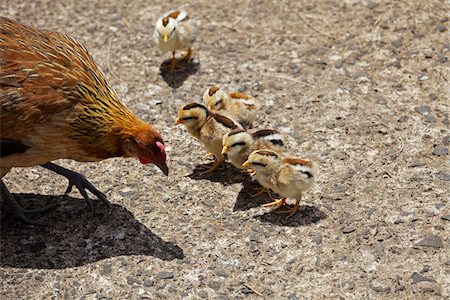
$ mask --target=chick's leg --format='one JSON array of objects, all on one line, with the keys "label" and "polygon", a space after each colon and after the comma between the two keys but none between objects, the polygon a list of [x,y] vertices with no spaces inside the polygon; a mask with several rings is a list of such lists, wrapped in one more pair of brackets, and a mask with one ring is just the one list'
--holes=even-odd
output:
[{"label": "chick's leg", "polygon": [[267,192],[268,193],[269,193],[269,189],[265,188],[266,187],[262,187],[258,190],[259,191],[251,196],[252,198],[257,197]]},{"label": "chick's leg", "polygon": [[204,175],[221,169],[220,166],[225,162],[224,157],[220,157],[222,158],[216,159],[212,167],[205,171],[199,174],[202,176]]},{"label": "chick's leg", "polygon": [[286,200],[286,198],[282,198],[277,200],[276,200],[270,203],[269,203],[262,205],[262,207],[266,207],[277,206],[276,209],[277,209],[284,205]]},{"label": "chick's leg", "polygon": [[69,194],[74,186],[77,188],[85,200],[88,206],[93,210],[93,206],[91,201],[87,194],[86,189],[96,196],[105,204],[110,208],[110,203],[104,194],[95,188],[83,175],[78,173],[59,166],[51,162],[41,165],[41,166],[50,170],[65,177],[69,180],[69,184],[66,190],[65,195]]},{"label": "chick's leg", "polygon": [[188,49],[184,57],[183,56],[183,60],[185,60],[189,61],[191,59],[192,55],[192,48],[188,48]]},{"label": "chick's leg", "polygon": [[27,224],[34,225],[45,225],[45,223],[40,221],[34,220],[29,217],[44,213],[53,209],[59,205],[58,203],[46,206],[41,208],[30,210],[23,209],[19,206],[14,198],[10,193],[6,186],[0,178],[0,193],[1,191],[0,198],[0,202],[5,204],[6,208],[11,212],[13,217]]},{"label": "chick's leg", "polygon": [[298,212],[299,208],[299,204],[301,199],[301,194],[296,200],[296,202],[293,208],[286,211],[279,211],[279,213],[286,213],[290,214],[285,218],[287,219],[291,218],[293,216]]},{"label": "chick's leg", "polygon": [[172,54],[171,66],[170,69],[171,73],[173,73],[177,66],[178,62],[175,56],[175,51],[173,51]]}]

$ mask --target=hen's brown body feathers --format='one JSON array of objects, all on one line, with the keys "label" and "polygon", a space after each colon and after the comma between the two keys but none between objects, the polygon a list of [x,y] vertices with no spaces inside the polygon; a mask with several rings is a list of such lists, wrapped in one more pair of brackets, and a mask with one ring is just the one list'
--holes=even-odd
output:
[{"label": "hen's brown body feathers", "polygon": [[61,158],[68,158],[80,161],[96,161],[111,157],[122,156],[129,156],[123,146],[126,141],[140,135],[142,139],[162,140],[159,134],[153,128],[136,117],[119,101],[115,92],[110,88],[104,76],[85,47],[70,37],[59,33],[46,30],[38,30],[0,16],[0,132],[2,156],[0,165],[2,177],[13,166],[32,166]]}]

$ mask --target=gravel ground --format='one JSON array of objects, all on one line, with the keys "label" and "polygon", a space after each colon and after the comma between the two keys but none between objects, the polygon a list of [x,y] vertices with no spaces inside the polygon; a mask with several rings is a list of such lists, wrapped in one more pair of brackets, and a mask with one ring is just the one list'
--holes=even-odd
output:
[{"label": "gravel ground", "polygon": [[[0,14],[37,26],[65,32],[84,42],[124,102],[137,114],[160,130],[168,144],[170,176],[166,178],[153,166],[143,166],[131,159],[112,159],[97,163],[59,162],[83,173],[106,194],[114,206],[111,210],[95,200],[95,212],[89,212],[80,196],[75,190],[69,198],[61,197],[68,182],[42,168],[14,169],[3,179],[24,205],[41,205],[47,202],[62,201],[62,206],[40,218],[50,224],[45,227],[28,226],[4,219],[1,224],[0,298],[7,299],[312,299],[332,298],[337,299],[442,299],[450,297],[449,127],[449,18],[450,4],[448,0],[412,1],[274,1],[252,0],[239,3],[200,0],[191,3],[172,1],[159,4],[141,0],[129,1],[30,1],[2,0],[0,4]],[[290,220],[259,206],[268,198],[250,198],[258,186],[229,166],[221,173],[201,177],[198,165],[206,162],[204,149],[181,127],[172,126],[177,109],[188,102],[199,101],[204,90],[213,84],[255,95],[264,106],[255,127],[279,129],[284,135],[291,153],[320,162],[320,174],[314,188],[305,194],[299,213]],[[173,77],[163,69],[170,55],[162,56],[152,42],[153,24],[162,12],[179,7],[186,9],[199,28],[192,65],[184,65]]]}]

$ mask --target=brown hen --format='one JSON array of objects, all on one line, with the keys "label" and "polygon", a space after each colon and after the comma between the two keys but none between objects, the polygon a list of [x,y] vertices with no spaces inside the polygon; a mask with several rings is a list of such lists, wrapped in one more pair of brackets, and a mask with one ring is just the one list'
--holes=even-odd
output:
[{"label": "brown hen", "polygon": [[[92,208],[86,189],[108,204],[105,196],[100,192],[81,175],[49,162],[57,159],[64,158],[84,162],[93,162],[113,157],[136,157],[144,164],[155,163],[167,176],[168,172],[164,143],[159,133],[150,125],[139,119],[121,102],[84,46],[69,36],[48,30],[39,30],[0,16],[0,174],[0,179],[13,167],[27,167],[40,165],[70,179],[67,194],[75,185]],[[40,224],[28,216],[48,210],[48,207],[32,211],[20,208],[1,180],[1,194],[2,202],[8,205],[14,216],[27,223]]]}]

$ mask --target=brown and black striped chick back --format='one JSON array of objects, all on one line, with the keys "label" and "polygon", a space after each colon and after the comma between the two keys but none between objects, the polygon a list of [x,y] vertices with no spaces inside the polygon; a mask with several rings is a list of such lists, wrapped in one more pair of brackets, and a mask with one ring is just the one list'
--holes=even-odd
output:
[{"label": "brown and black striped chick back", "polygon": [[[164,143],[160,135],[154,128],[137,117],[119,100],[117,95],[107,82],[104,75],[84,46],[69,36],[48,30],[40,30],[0,16],[0,130],[0,148],[1,152],[0,171],[1,178],[13,167],[28,167],[42,164],[46,167],[65,176],[70,176],[69,180],[80,189],[80,184],[92,192],[97,190],[85,180],[81,183],[73,183],[76,178],[71,175],[78,174],[67,170],[63,171],[48,162],[61,158],[72,159],[83,162],[98,161],[112,157],[136,157],[143,163],[154,163],[166,174],[168,173]],[[23,219],[24,213],[15,211]],[[79,190],[87,198],[86,192]]]}]

